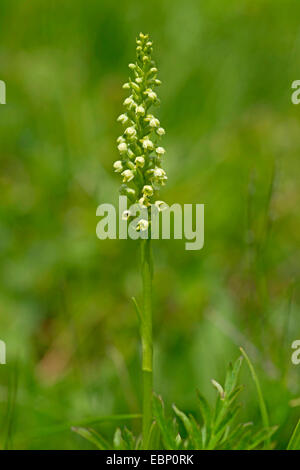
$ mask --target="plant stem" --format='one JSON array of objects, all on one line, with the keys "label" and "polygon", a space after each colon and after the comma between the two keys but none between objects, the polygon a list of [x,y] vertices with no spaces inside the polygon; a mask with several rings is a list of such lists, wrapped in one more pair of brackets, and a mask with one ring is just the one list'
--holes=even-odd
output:
[{"label": "plant stem", "polygon": [[153,377],[153,350],[152,327],[152,264],[151,239],[141,239],[141,261],[142,269],[143,291],[143,305],[141,323],[142,355],[143,394],[143,424],[142,428],[143,440],[143,448],[147,449],[149,442],[149,434],[152,421],[152,399]]}]

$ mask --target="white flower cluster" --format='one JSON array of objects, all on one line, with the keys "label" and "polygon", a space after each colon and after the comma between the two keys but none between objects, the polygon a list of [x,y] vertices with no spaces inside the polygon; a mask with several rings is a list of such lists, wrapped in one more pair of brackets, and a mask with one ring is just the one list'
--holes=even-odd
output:
[{"label": "white flower cluster", "polygon": [[[157,78],[157,69],[152,58],[152,43],[148,35],[140,34],[137,40],[136,55],[136,62],[128,64],[132,74],[128,82],[124,84],[123,88],[130,91],[130,96],[125,99],[123,104],[127,110],[116,119],[124,126],[124,132],[117,140],[120,157],[113,165],[115,172],[120,173],[122,177],[121,193],[127,195],[132,203],[138,202],[144,208],[150,208],[153,203],[161,211],[165,202],[157,200],[157,193],[160,186],[164,185],[167,178],[166,174],[162,167],[162,159],[166,150],[158,144],[158,140],[165,134],[165,129],[161,127],[159,119],[149,112],[152,105],[159,105],[159,100],[154,88],[162,83]],[[144,231],[149,225],[143,223],[137,228]],[[129,218],[128,213],[123,216]]]}]

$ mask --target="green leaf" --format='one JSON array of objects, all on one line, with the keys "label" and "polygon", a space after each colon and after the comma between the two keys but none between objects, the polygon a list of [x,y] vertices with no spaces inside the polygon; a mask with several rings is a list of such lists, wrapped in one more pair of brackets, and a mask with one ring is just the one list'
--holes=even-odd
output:
[{"label": "green leaf", "polygon": [[251,438],[252,441],[250,445],[249,444],[246,450],[253,450],[263,443],[264,442],[269,441],[273,434],[277,431],[278,427],[274,426],[275,427],[270,427],[266,429],[263,429],[259,431]]},{"label": "green leaf", "polygon": [[196,450],[200,450],[203,449],[202,441],[202,437],[201,430],[198,424],[195,419],[191,414],[190,416],[189,416],[192,428],[192,432],[193,440]]},{"label": "green leaf", "polygon": [[197,390],[198,405],[199,405],[200,410],[205,426],[209,429],[210,429],[212,420],[211,411],[209,406],[206,400],[200,392],[201,391]]},{"label": "green leaf", "polygon": [[232,450],[237,448],[240,442],[248,431],[249,426],[253,425],[251,424],[253,423],[240,423],[230,432],[229,432],[222,444],[222,449],[227,450]]},{"label": "green leaf", "polygon": [[162,437],[166,450],[173,450],[177,448],[175,438],[172,431],[169,426],[165,416],[164,409],[164,405],[161,397],[154,394],[153,397],[153,412],[156,419],[161,432]]},{"label": "green leaf", "polygon": [[222,431],[223,433],[225,427],[230,425],[237,414],[241,408],[240,405],[237,405],[233,407],[229,409],[228,409],[223,418],[218,425],[215,430],[215,434],[218,435],[222,434]]},{"label": "green leaf", "polygon": [[227,397],[227,405],[229,406],[233,405],[232,404],[236,399],[243,389],[245,387],[241,386],[237,386]]},{"label": "green leaf", "polygon": [[252,427],[251,429],[250,426],[250,422],[247,426],[247,424],[242,425],[241,433],[237,440],[234,444],[233,449],[238,450],[243,450],[247,448],[248,444],[251,440]]},{"label": "green leaf", "polygon": [[136,297],[133,297],[131,298],[134,304],[136,312],[138,319],[140,325],[142,321],[142,313],[135,298]]},{"label": "green leaf", "polygon": [[156,450],[159,446],[160,434],[158,425],[156,421],[154,420],[150,428],[148,440],[147,449]]},{"label": "green leaf", "polygon": [[[256,387],[258,398],[260,410],[262,418],[262,421],[265,428],[269,428],[269,419],[267,410],[265,402],[263,396],[260,384],[254,368],[248,356],[243,348],[241,347],[240,349],[243,355],[244,356],[249,368],[254,382]],[[267,440],[266,438],[266,446],[270,443],[268,438]]]},{"label": "green leaf", "polygon": [[227,430],[228,433],[230,429],[227,429],[232,423],[240,409],[240,405],[238,405],[230,409],[224,408],[220,414],[219,418],[223,416],[221,420],[219,419],[218,422],[215,426],[212,432],[212,436],[208,446],[209,449],[214,449],[220,446],[225,435]]},{"label": "green leaf", "polygon": [[109,450],[110,446],[108,442],[103,439],[102,436],[92,429],[80,427],[72,427],[71,430],[79,435],[96,446],[98,449],[103,450]]},{"label": "green leaf", "polygon": [[127,450],[126,448],[126,444],[122,436],[122,433],[120,428],[117,428],[114,434],[113,440],[114,448],[117,450]]},{"label": "green leaf", "polygon": [[136,445],[136,441],[134,436],[132,432],[125,426],[123,430],[123,439],[126,445],[126,449],[128,450],[132,450],[135,449]]},{"label": "green leaf", "polygon": [[287,447],[287,450],[300,450],[300,420],[299,420],[294,430]]},{"label": "green leaf", "polygon": [[199,449],[202,447],[201,444],[200,430],[197,425],[197,424],[192,416],[188,417],[187,416],[184,412],[180,411],[175,405],[173,405],[173,409],[175,413],[181,420],[187,432],[189,438],[193,445],[193,449]]},{"label": "green leaf", "polygon": [[236,361],[234,365],[230,364],[226,376],[224,389],[225,391],[225,395],[228,396],[233,392],[236,386],[238,380],[243,358],[241,355]]}]

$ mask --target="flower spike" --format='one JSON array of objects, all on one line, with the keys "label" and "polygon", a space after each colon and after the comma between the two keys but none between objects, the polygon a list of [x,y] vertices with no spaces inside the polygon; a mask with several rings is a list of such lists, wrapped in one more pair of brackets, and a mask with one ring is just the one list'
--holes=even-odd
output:
[{"label": "flower spike", "polygon": [[[161,165],[162,157],[165,153],[165,149],[157,142],[166,133],[159,120],[152,113],[149,108],[160,103],[154,88],[160,85],[161,81],[157,77],[157,69],[152,57],[152,42],[147,34],[140,33],[137,39],[136,56],[136,61],[129,64],[130,76],[128,81],[123,85],[124,89],[129,90],[129,95],[124,101],[125,112],[116,119],[125,127],[123,134],[116,140],[120,157],[113,165],[114,171],[121,174],[122,180],[121,193],[130,197],[131,203],[137,203],[148,208],[154,205],[160,208],[163,202],[158,199],[159,188],[164,185],[167,178],[166,174]],[[141,222],[139,230],[145,229],[146,224]],[[131,214],[126,214],[128,218]]]}]

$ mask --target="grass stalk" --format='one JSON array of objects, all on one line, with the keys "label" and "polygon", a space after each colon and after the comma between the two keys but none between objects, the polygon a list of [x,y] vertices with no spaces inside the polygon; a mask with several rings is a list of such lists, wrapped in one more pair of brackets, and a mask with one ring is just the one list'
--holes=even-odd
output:
[{"label": "grass stalk", "polygon": [[141,260],[143,289],[143,305],[141,323],[142,357],[143,392],[142,430],[143,438],[143,448],[147,449],[148,446],[149,434],[152,422],[152,400],[153,378],[153,349],[152,326],[152,265],[151,238],[141,240]]},{"label": "grass stalk", "polygon": [[[270,422],[267,409],[263,395],[259,380],[252,363],[249,357],[245,351],[241,346],[240,350],[244,357],[248,366],[254,382],[256,388],[258,399],[259,406],[262,419],[262,422],[265,428],[269,428],[270,426]],[[270,439],[268,437],[265,442],[265,445],[267,448],[270,443]]]}]

